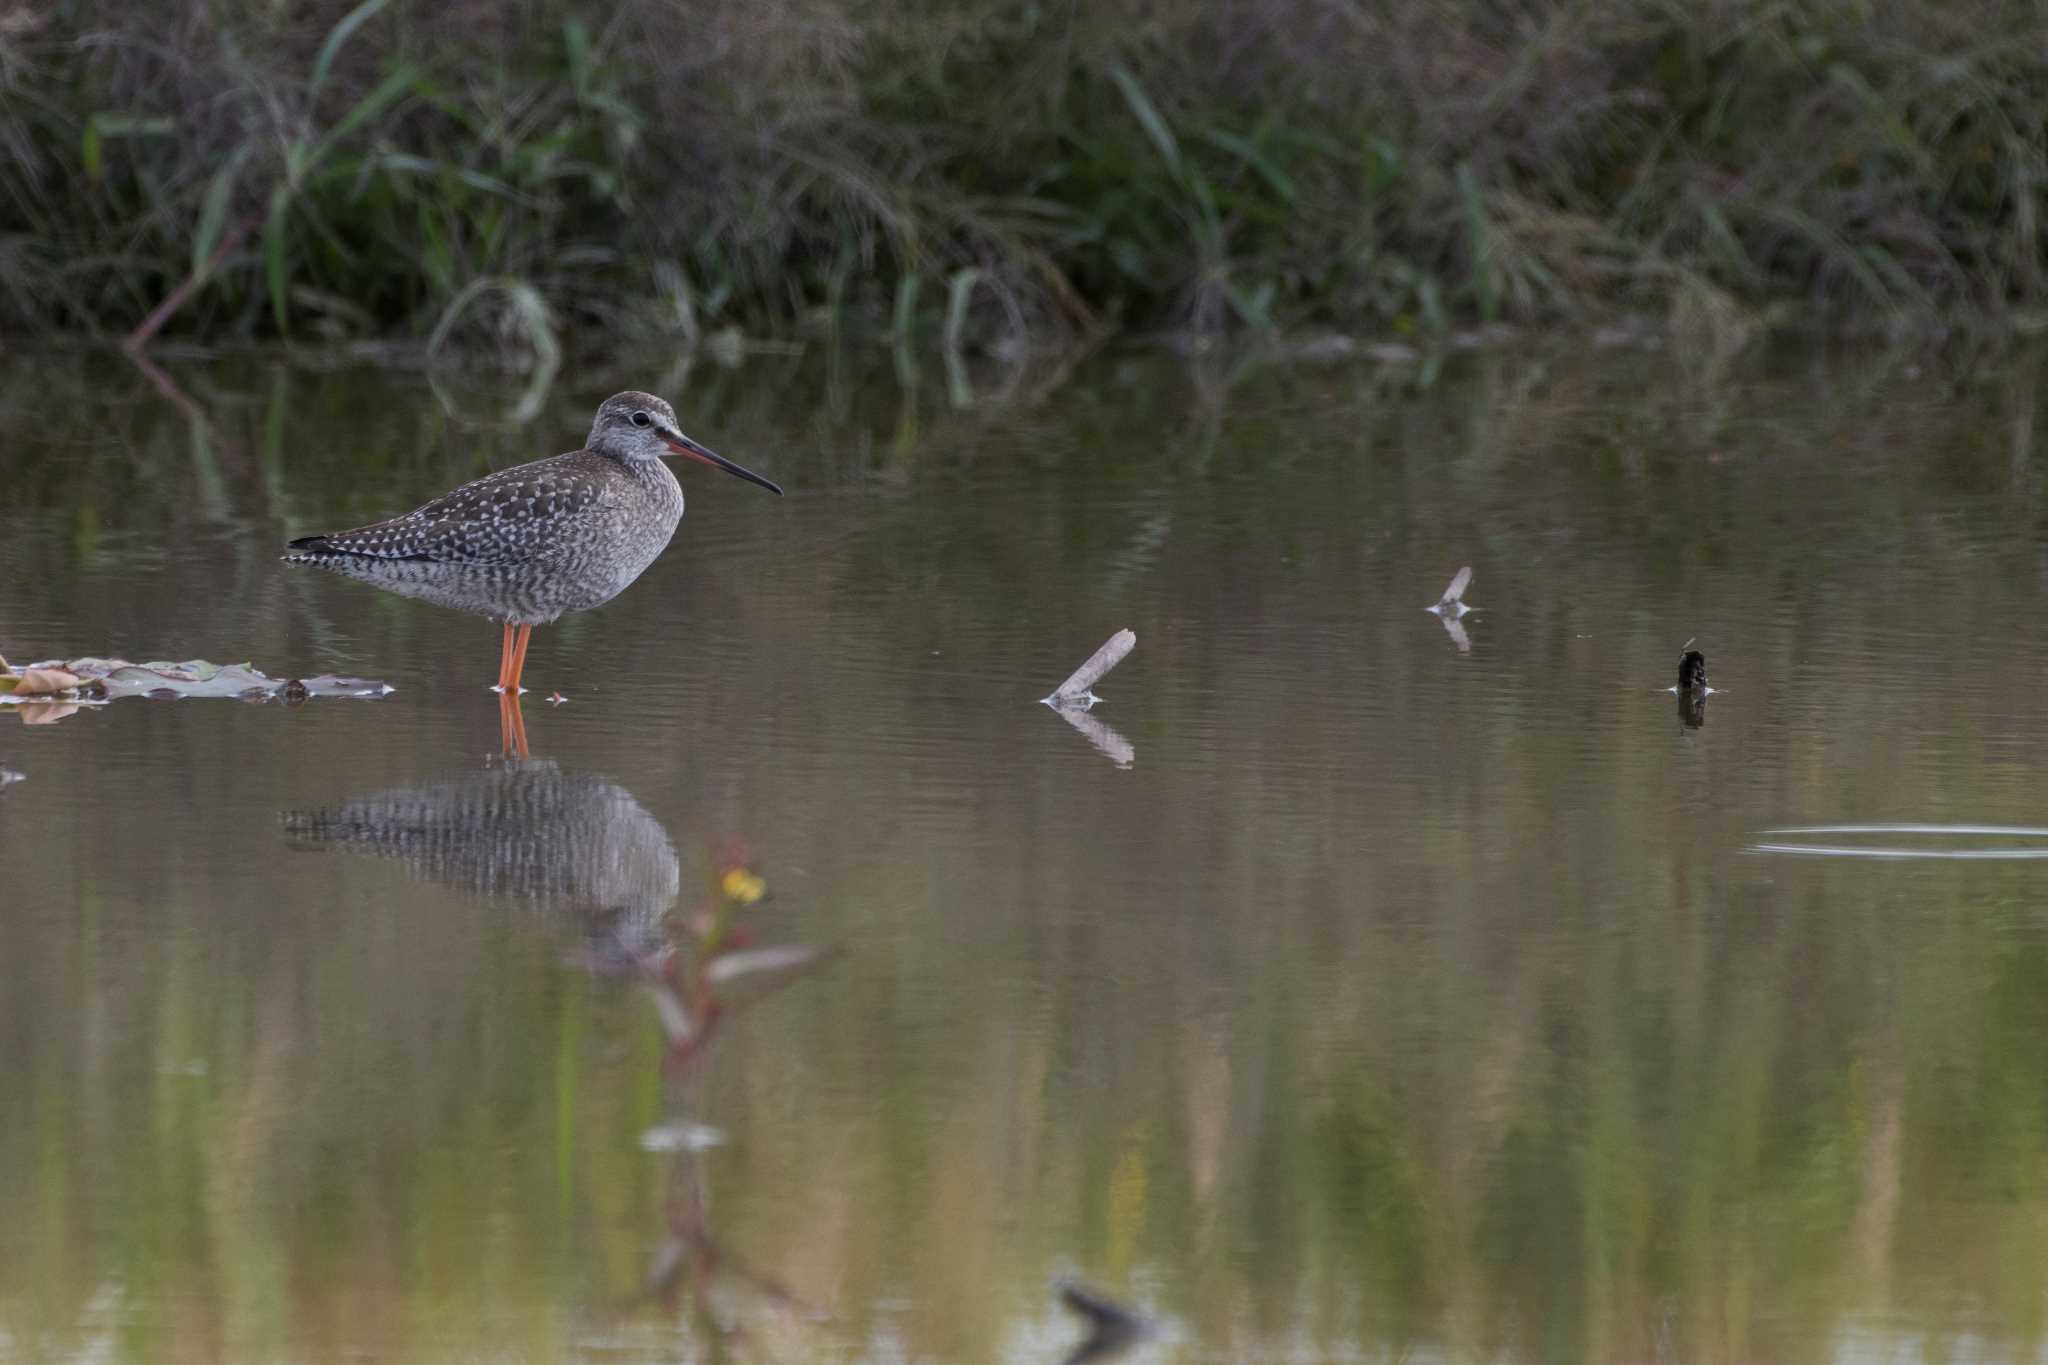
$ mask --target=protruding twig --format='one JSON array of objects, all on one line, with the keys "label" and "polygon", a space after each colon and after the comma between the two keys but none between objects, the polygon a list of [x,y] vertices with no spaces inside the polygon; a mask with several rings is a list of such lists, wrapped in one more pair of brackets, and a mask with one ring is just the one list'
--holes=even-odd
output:
[{"label": "protruding twig", "polygon": [[1042,700],[1044,704],[1057,708],[1072,707],[1086,709],[1100,700],[1092,691],[1093,684],[1115,667],[1130,653],[1136,642],[1135,633],[1127,628],[1117,632],[1051,694]]},{"label": "protruding twig", "polygon": [[123,341],[123,348],[132,354],[139,355],[156,333],[215,272],[256,224],[254,217],[244,217],[228,228],[204,264],[178,284]]}]

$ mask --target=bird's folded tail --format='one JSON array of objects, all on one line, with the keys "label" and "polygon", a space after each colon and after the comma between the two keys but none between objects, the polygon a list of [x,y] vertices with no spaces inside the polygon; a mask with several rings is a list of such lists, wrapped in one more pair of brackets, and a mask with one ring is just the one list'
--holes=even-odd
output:
[{"label": "bird's folded tail", "polygon": [[395,522],[379,523],[351,530],[296,538],[287,543],[288,554],[282,557],[288,562],[329,563],[337,559],[352,561],[382,561],[433,558],[431,536],[421,527],[406,519]]}]

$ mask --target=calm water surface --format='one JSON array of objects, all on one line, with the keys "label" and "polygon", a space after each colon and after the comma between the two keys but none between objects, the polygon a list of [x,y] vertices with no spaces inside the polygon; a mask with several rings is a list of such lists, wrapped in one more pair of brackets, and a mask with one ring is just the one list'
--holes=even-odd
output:
[{"label": "calm water surface", "polygon": [[[1152,1314],[1151,1360],[1746,1361],[2015,1359],[2048,1347],[2048,864],[1758,853],[1759,842],[2039,851],[2048,840],[1945,828],[2048,823],[2048,563],[2036,356],[1916,366],[1874,355],[1768,355],[1709,377],[1652,354],[1460,356],[1436,370],[1203,367],[1111,354],[1049,392],[963,409],[945,389],[809,357],[678,376],[619,369],[558,386],[529,424],[476,425],[511,394],[468,388],[449,407],[414,373],[172,365],[182,404],[103,356],[0,360],[0,650],[10,657],[202,658],[389,680],[381,702],[124,701],[33,726],[0,709],[0,859],[0,1358],[231,1361],[675,1360],[1056,1361],[1080,1334],[1048,1289],[1071,1274]],[[693,435],[787,484],[785,500],[693,467],[677,542],[623,598],[537,635],[526,667],[531,763],[500,760],[495,627],[276,562],[285,538],[399,512],[469,476],[576,445],[599,398],[626,385],[664,387]],[[1140,645],[1101,688],[1099,744],[1034,701],[1122,625]],[[697,993],[714,921],[747,949],[803,945],[818,959]],[[1722,692],[1690,728],[1664,689],[1693,636]],[[1476,567],[1467,653],[1422,608],[1462,562]],[[1943,825],[1934,833],[1765,835],[1785,825]],[[668,986],[626,970],[670,947]]]}]

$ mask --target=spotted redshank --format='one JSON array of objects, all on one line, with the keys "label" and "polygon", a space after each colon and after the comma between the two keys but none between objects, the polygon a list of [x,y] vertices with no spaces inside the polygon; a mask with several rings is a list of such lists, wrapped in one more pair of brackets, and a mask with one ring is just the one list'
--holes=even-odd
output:
[{"label": "spotted redshank", "polygon": [[501,659],[496,690],[516,696],[533,625],[604,604],[634,582],[667,545],[685,509],[681,488],[660,457],[679,454],[716,467],[781,495],[781,487],[681,434],[671,405],[654,395],[630,391],[614,395],[600,406],[583,449],[500,471],[463,485],[403,516],[350,530],[292,540],[284,562],[314,565],[400,594],[502,622]]}]

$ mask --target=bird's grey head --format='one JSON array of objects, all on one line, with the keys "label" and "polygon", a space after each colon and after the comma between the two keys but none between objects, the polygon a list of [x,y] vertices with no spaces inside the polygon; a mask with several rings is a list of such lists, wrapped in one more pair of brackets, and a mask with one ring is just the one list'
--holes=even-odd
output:
[{"label": "bird's grey head", "polygon": [[673,409],[662,399],[644,392],[626,391],[607,399],[600,407],[585,446],[589,451],[625,462],[681,455],[722,470],[781,495],[780,486],[707,448],[679,431]]},{"label": "bird's grey head", "polygon": [[657,459],[675,452],[680,443],[687,440],[678,429],[676,415],[668,403],[657,396],[636,391],[618,393],[605,401],[598,410],[586,443],[589,450],[620,460]]}]

